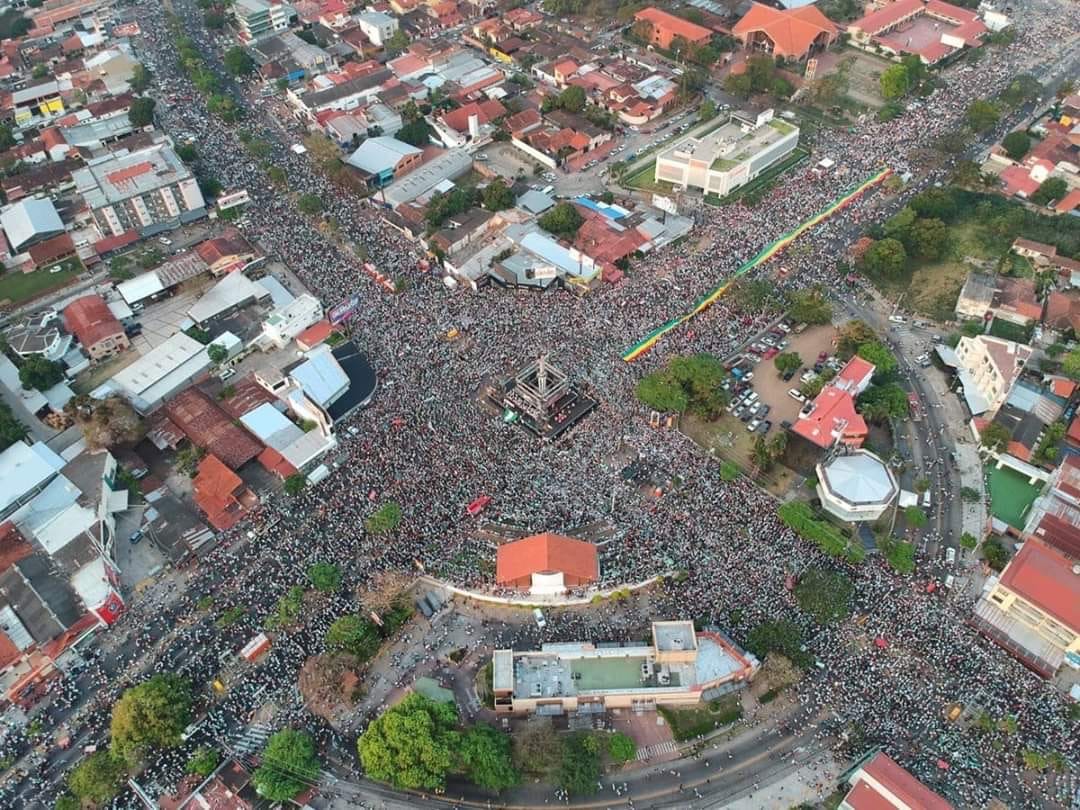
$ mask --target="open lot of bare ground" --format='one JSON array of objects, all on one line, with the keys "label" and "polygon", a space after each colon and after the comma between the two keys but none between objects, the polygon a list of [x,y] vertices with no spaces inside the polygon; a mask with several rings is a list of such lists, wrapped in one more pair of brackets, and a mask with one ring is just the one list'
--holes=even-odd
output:
[{"label": "open lot of bare ground", "polygon": [[843,76],[847,97],[856,103],[875,110],[885,105],[885,99],[881,96],[879,79],[882,73],[892,64],[890,60],[850,47],[838,52],[830,52],[819,56],[815,78],[820,79],[829,73],[838,72]]}]

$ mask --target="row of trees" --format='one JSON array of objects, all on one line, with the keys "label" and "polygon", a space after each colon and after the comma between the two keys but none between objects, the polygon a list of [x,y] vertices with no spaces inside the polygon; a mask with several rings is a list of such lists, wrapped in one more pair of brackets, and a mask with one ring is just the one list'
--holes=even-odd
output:
[{"label": "row of trees", "polygon": [[831,523],[817,518],[809,504],[801,501],[792,501],[782,504],[777,510],[777,514],[782,523],[801,537],[815,544],[828,555],[853,562],[862,562],[866,553],[860,544],[847,538]]}]

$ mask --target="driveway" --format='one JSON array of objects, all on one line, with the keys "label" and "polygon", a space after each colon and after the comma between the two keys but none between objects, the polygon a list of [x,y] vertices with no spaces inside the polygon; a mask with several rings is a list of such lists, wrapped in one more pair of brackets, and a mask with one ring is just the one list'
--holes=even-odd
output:
[{"label": "driveway", "polygon": [[147,535],[137,544],[131,544],[129,538],[142,525],[146,504],[140,503],[120,514],[116,522],[115,559],[120,568],[120,582],[126,594],[135,593],[139,585],[163,569],[167,561]]}]

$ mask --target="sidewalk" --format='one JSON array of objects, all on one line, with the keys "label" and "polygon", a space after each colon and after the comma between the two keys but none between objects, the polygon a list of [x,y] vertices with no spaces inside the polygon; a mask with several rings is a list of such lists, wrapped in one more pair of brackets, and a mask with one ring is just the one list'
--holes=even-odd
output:
[{"label": "sidewalk", "polygon": [[830,753],[822,756],[780,779],[741,798],[712,805],[712,807],[734,808],[734,810],[762,810],[762,808],[785,808],[796,807],[802,804],[816,804],[832,793],[842,769]]}]

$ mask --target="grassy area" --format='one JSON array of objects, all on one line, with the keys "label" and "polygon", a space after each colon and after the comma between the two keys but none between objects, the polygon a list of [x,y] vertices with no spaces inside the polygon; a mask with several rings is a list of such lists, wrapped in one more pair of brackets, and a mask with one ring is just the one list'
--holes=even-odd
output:
[{"label": "grassy area", "polygon": [[992,322],[988,333],[993,336],[1008,340],[1026,344],[1030,342],[1033,329],[1024,327],[998,318],[995,318]]},{"label": "grassy area", "polygon": [[704,197],[705,202],[716,206],[731,204],[748,195],[753,194],[769,186],[780,176],[796,166],[804,162],[809,156],[809,150],[799,147],[794,150],[789,156],[778,163],[750,182],[738,188],[722,198],[710,194]]},{"label": "grassy area", "polygon": [[1041,491],[1041,487],[1029,484],[1027,478],[1020,473],[1007,467],[997,468],[991,467],[987,469],[988,489],[991,500],[991,512],[993,516],[1015,528],[1022,530],[1029,508]]},{"label": "grassy area", "polygon": [[952,320],[958,295],[971,268],[959,261],[949,260],[925,265],[906,275],[907,302],[916,311],[940,321]]},{"label": "grassy area", "polygon": [[[681,430],[720,462],[731,462],[749,475],[755,466],[752,457],[755,435],[748,432],[744,423],[726,413],[713,423],[686,414],[681,420]],[[784,495],[794,483],[796,474],[777,462],[766,475],[758,477],[757,483],[773,494]],[[770,437],[781,427],[775,426]]]},{"label": "grassy area", "polygon": [[688,741],[711,733],[740,719],[742,715],[741,703],[738,694],[727,696],[699,707],[679,709],[661,706],[657,709],[671,728],[674,739],[679,742]]},{"label": "grassy area", "polygon": [[93,366],[77,376],[73,382],[72,389],[78,394],[88,394],[120,371],[138,360],[140,356],[139,352],[135,350],[128,350],[115,357]]},{"label": "grassy area", "polygon": [[655,161],[651,161],[643,168],[631,175],[626,175],[620,182],[626,188],[631,188],[644,191],[670,194],[674,188],[671,182],[655,180]]},{"label": "grassy area", "polygon": [[0,304],[18,305],[64,287],[76,280],[83,267],[77,260],[73,263],[62,263],[63,269],[57,272],[50,272],[50,268],[45,268],[29,273],[7,272],[0,276]]}]

